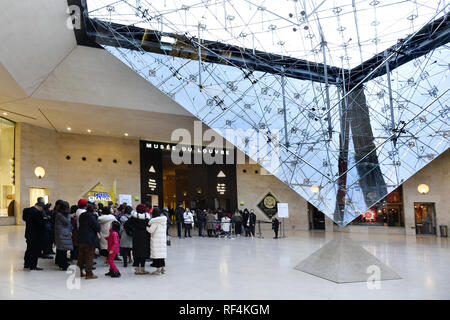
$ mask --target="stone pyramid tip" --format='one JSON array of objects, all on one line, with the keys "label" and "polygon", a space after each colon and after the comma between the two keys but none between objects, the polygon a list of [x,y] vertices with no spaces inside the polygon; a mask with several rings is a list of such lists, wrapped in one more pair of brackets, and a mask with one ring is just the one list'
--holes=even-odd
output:
[{"label": "stone pyramid tip", "polygon": [[388,280],[401,279],[401,277],[389,267],[375,257],[346,235],[340,234],[326,244],[297,265],[295,269],[301,271],[338,283],[359,282],[364,282],[372,280]]}]

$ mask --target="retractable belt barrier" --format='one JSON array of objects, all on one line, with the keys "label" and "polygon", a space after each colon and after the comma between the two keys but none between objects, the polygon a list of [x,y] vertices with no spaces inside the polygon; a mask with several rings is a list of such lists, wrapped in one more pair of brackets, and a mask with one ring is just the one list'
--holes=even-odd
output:
[{"label": "retractable belt barrier", "polygon": [[[205,236],[223,238],[227,237],[230,238],[234,238],[242,233],[247,234],[252,234],[254,237],[254,228],[257,223],[258,227],[257,238],[264,238],[262,234],[261,224],[270,224],[273,222],[269,221],[257,220],[254,226],[245,226],[243,222],[237,223],[245,230],[239,230],[239,232],[236,232],[236,223],[231,221],[229,222],[223,222],[219,220],[216,220],[208,222],[202,222],[202,235]],[[176,226],[176,222],[172,222],[171,226],[169,226],[170,233],[169,231],[169,236],[174,237],[178,237]],[[198,229],[199,224],[196,222],[191,224],[193,230],[194,228]],[[224,229],[230,231],[224,231],[223,226],[228,224],[231,228],[226,228]],[[212,224],[214,228],[209,228],[210,232],[209,234],[207,226]],[[184,228],[186,224],[182,223],[182,228]],[[279,222],[281,227],[282,222]],[[175,227],[171,229],[170,227]]]}]

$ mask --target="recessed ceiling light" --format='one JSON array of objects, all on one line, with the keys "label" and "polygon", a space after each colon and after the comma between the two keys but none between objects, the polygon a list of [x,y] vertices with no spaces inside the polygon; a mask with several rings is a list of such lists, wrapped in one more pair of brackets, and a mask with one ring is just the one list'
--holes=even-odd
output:
[{"label": "recessed ceiling light", "polygon": [[128,136],[128,133],[124,133],[124,136]]},{"label": "recessed ceiling light", "polygon": [[89,133],[93,132],[89,129],[87,129],[87,132]]},{"label": "recessed ceiling light", "polygon": [[7,116],[9,114],[7,112],[3,112],[3,115]]},{"label": "recessed ceiling light", "polygon": [[67,127],[67,130],[70,131],[71,131],[71,127]]}]

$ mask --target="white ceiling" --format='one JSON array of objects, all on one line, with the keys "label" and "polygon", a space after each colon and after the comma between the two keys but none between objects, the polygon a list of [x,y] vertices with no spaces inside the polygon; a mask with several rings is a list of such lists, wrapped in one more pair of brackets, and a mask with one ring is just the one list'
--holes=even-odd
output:
[{"label": "white ceiling", "polygon": [[40,84],[57,65],[61,63],[64,59],[76,46],[74,32],[67,27],[67,2],[59,0],[3,0],[0,9],[0,60],[24,91],[30,96]]},{"label": "white ceiling", "polygon": [[6,0],[5,4],[0,7],[0,91],[0,116],[16,122],[23,122],[58,131],[86,134],[89,128],[92,134],[116,137],[122,137],[128,132],[128,138],[139,138],[163,141],[170,141],[171,131],[179,127],[192,130],[195,118],[188,112],[114,57],[104,50],[77,46],[73,31],[67,28],[67,1],[53,0],[26,0],[22,1]]}]

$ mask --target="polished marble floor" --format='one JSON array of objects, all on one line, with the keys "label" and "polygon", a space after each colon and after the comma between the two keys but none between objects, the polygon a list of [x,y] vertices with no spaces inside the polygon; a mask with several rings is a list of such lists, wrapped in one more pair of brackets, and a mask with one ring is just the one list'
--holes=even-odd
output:
[{"label": "polished marble floor", "polygon": [[403,278],[399,280],[382,281],[379,289],[369,289],[366,283],[338,284],[295,270],[294,266],[334,237],[333,233],[313,232],[299,232],[294,236],[282,239],[272,239],[269,232],[264,239],[239,237],[235,239],[204,238],[172,239],[172,245],[168,248],[167,271],[166,275],[133,275],[133,268],[123,268],[119,261],[118,266],[122,274],[121,278],[113,279],[103,276],[107,269],[98,258],[97,280],[81,280],[79,288],[72,288],[76,282],[71,282],[72,276],[58,269],[51,260],[40,260],[39,264],[45,271],[23,271],[24,227],[0,227],[0,299],[218,299],[222,300],[233,299],[450,299],[450,243],[448,238],[425,237],[417,238],[412,236],[351,234],[351,238],[359,243],[367,250],[396,271]]}]

